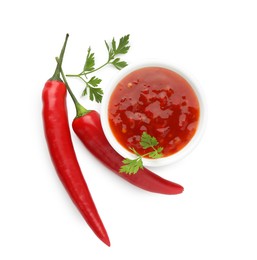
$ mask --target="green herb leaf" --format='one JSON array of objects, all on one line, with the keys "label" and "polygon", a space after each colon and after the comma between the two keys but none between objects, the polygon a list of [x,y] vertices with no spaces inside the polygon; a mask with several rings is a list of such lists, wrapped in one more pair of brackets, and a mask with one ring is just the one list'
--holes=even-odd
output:
[{"label": "green herb leaf", "polygon": [[143,132],[143,135],[142,133],[140,144],[143,148],[144,149],[146,149],[150,147],[154,147],[154,146],[158,145],[158,142],[155,137],[150,136],[150,135],[145,132]]},{"label": "green herb leaf", "polygon": [[120,70],[128,65],[125,61],[121,61],[120,58],[117,58],[111,62],[118,70]]},{"label": "green herb leaf", "polygon": [[112,49],[115,54],[116,52],[116,42],[114,38],[112,40]]},{"label": "green herb leaf", "polygon": [[109,53],[110,48],[106,40],[105,39],[105,44],[108,51]]},{"label": "green herb leaf", "polygon": [[97,103],[101,103],[103,95],[103,90],[100,88],[90,88],[90,100],[93,101],[95,100]]},{"label": "green herb leaf", "polygon": [[132,160],[127,158],[123,160],[123,164],[120,169],[120,172],[123,172],[127,174],[135,174],[141,168],[143,168],[143,163],[142,158],[147,156],[153,159],[157,159],[162,157],[163,156],[162,152],[164,147],[160,147],[156,148],[154,147],[159,144],[156,138],[151,136],[145,132],[143,132],[141,137],[140,144],[143,149],[153,148],[151,149],[153,150],[145,154],[141,155],[132,147],[130,147],[130,148],[137,157],[137,158]]},{"label": "green herb leaf", "polygon": [[86,96],[87,95],[87,91],[88,87],[87,87],[83,90],[82,95],[82,96]]},{"label": "green herb leaf", "polygon": [[105,41],[105,44],[108,51],[108,56],[109,54],[108,58],[108,62],[109,64],[109,60],[110,62],[114,57],[115,56],[113,50],[113,48],[112,47],[108,45],[107,41]]},{"label": "green herb leaf", "polygon": [[155,150],[149,153],[148,155],[150,158],[157,159],[163,157],[163,154],[161,153],[163,149],[164,148],[160,147],[158,148],[156,149],[158,150]]},{"label": "green herb leaf", "polygon": [[143,169],[143,164],[142,159],[143,158],[139,157],[135,159],[131,159],[127,158],[122,161],[124,165],[121,166],[120,171],[121,173],[125,173],[131,175],[131,174],[135,174],[137,173],[139,169]]},{"label": "green herb leaf", "polygon": [[105,44],[109,53],[109,61],[113,60],[115,57],[116,56],[122,54],[126,54],[128,51],[130,47],[129,44],[129,36],[131,35],[127,35],[125,36],[120,38],[118,46],[118,48],[115,40],[113,37],[112,41],[110,45],[105,41]]},{"label": "green herb leaf", "polygon": [[107,61],[103,64],[99,66],[95,66],[95,54],[92,52],[90,47],[88,48],[86,60],[82,72],[78,74],[68,74],[65,76],[72,77],[77,77],[81,79],[86,85],[82,93],[82,96],[89,95],[90,100],[100,103],[102,99],[103,94],[103,90],[97,86],[101,83],[101,79],[94,76],[88,82],[88,75],[96,72],[108,65],[113,65],[116,69],[120,70],[128,65],[125,61],[121,61],[120,58],[117,58],[116,55],[126,54],[130,48],[129,43],[129,35],[125,35],[125,36],[120,38],[118,45],[113,37],[112,41],[109,45],[106,40],[104,41],[108,52],[108,57]]},{"label": "green herb leaf", "polygon": [[102,80],[94,76],[87,82],[86,83],[86,87],[83,92],[82,95],[84,96],[88,94],[88,89],[89,91],[89,97],[91,101],[95,101],[94,100],[98,103],[101,103],[103,95],[103,90],[101,88],[97,87],[101,82]]},{"label": "green herb leaf", "polygon": [[93,71],[94,69],[95,64],[95,60],[94,53],[91,52],[91,48],[89,46],[86,60],[83,70],[84,72],[87,71]]},{"label": "green herb leaf", "polygon": [[[121,38],[120,39],[119,44],[116,50],[116,46],[114,43],[115,48],[113,48],[113,50],[115,54],[115,55],[122,54],[126,54],[128,51],[130,47],[128,44],[129,44],[129,36],[131,35],[127,35]],[[113,40],[114,42],[114,39]]]},{"label": "green herb leaf", "polygon": [[94,76],[88,81],[88,84],[92,85],[93,87],[97,87],[101,82],[102,80]]}]

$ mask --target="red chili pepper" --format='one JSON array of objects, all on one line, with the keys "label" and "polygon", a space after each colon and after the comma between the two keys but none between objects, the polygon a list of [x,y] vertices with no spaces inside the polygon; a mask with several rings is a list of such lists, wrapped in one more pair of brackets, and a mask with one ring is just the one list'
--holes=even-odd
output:
[{"label": "red chili pepper", "polygon": [[110,247],[110,242],[107,233],[98,213],[82,173],[73,146],[68,121],[66,102],[66,96],[67,92],[66,87],[60,78],[60,71],[64,53],[68,37],[68,34],[67,34],[54,75],[47,81],[44,87],[42,95],[43,103],[43,118],[45,134],[49,150],[53,163],[60,178],[69,195],[94,233],[106,244]]},{"label": "red chili pepper", "polygon": [[73,130],[89,151],[105,165],[115,173],[127,181],[136,186],[148,191],[157,193],[166,194],[178,194],[183,192],[184,188],[180,185],[162,178],[154,173],[150,171],[146,168],[140,169],[137,173],[133,175],[129,175],[119,172],[122,162],[125,159],[117,153],[112,147],[107,140],[105,136],[101,125],[99,113],[95,111],[91,111],[84,108],[78,101],[72,92],[66,80],[64,73],[61,68],[61,73],[69,93],[73,100],[76,108],[77,114],[72,124]]},{"label": "red chili pepper", "polygon": [[91,111],[83,116],[75,118],[72,124],[74,131],[79,138],[91,153],[116,174],[132,184],[136,186],[151,192],[159,193],[164,194],[178,194],[183,192],[183,187],[180,185],[162,178],[146,168],[140,169],[136,174],[132,175],[125,174],[118,172],[123,163],[124,158],[115,151],[112,147],[107,140],[105,136],[101,125],[99,113],[95,111]]}]

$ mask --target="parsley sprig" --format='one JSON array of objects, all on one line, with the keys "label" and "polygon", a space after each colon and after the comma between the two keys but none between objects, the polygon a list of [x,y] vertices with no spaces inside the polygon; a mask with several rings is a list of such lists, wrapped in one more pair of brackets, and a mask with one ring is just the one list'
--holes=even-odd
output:
[{"label": "parsley sprig", "polygon": [[137,157],[135,159],[131,159],[127,158],[123,160],[123,164],[120,169],[120,172],[123,173],[129,174],[129,175],[137,173],[139,169],[143,169],[143,160],[141,160],[145,157],[149,157],[153,159],[157,159],[162,157],[163,156],[162,151],[163,151],[163,147],[158,147],[159,142],[158,142],[156,138],[151,136],[145,132],[143,132],[141,137],[140,144],[143,149],[153,148],[151,149],[153,150],[149,152],[142,155],[139,154],[134,148],[130,148]]},{"label": "parsley sprig", "polygon": [[92,52],[91,47],[88,48],[86,60],[83,69],[81,73],[77,74],[68,74],[67,77],[77,77],[81,79],[85,83],[85,87],[82,93],[82,96],[89,95],[90,100],[93,101],[95,100],[97,103],[101,103],[103,95],[103,90],[98,86],[102,81],[99,77],[93,76],[89,78],[89,74],[93,73],[99,70],[108,65],[113,65],[116,69],[120,70],[128,65],[127,63],[116,56],[122,55],[127,53],[130,47],[129,44],[129,36],[131,35],[127,35],[120,38],[118,45],[114,37],[109,45],[106,40],[105,43],[108,53],[108,58],[106,62],[100,66],[96,67],[95,60],[95,53]]}]

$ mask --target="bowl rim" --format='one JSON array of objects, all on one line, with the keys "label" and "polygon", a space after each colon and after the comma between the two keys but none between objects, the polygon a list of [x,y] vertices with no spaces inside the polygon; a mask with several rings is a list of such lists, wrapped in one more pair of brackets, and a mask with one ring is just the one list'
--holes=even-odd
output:
[{"label": "bowl rim", "polygon": [[204,132],[206,120],[206,109],[204,101],[204,95],[203,91],[196,80],[188,76],[178,68],[173,66],[166,62],[156,61],[147,61],[145,62],[140,62],[133,64],[129,65],[125,68],[120,71],[116,77],[111,80],[108,86],[108,90],[104,93],[102,101],[100,115],[102,127],[105,135],[108,141],[113,148],[123,157],[133,159],[137,157],[134,154],[123,147],[118,141],[115,137],[113,133],[109,124],[108,115],[108,109],[109,101],[111,96],[118,83],[127,75],[134,71],[142,68],[151,67],[159,67],[171,70],[176,73],[183,77],[190,85],[193,89],[198,99],[199,104],[200,108],[200,113],[198,126],[196,132],[192,138],[187,145],[180,150],[174,154],[162,158],[154,159],[142,158],[144,166],[156,167],[168,165],[172,164],[179,161],[191,153],[198,144]]}]

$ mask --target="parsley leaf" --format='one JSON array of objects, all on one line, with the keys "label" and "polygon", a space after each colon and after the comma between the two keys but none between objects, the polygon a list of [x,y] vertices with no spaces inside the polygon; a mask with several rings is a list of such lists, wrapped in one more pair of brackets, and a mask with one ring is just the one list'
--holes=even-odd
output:
[{"label": "parsley leaf", "polygon": [[118,70],[119,70],[127,66],[128,65],[125,61],[121,61],[120,58],[116,58],[117,55],[126,54],[130,48],[129,43],[129,39],[130,35],[123,36],[125,37],[120,38],[118,46],[117,45],[115,39],[113,38],[111,43],[110,45],[105,41],[106,46],[109,54],[109,63],[113,64]]},{"label": "parsley leaf", "polygon": [[112,64],[119,70],[120,70],[128,65],[125,61],[120,61],[120,58],[117,58],[110,63]]},{"label": "parsley leaf", "polygon": [[146,148],[152,147],[158,145],[158,140],[157,142],[156,138],[151,136],[145,132],[143,132],[143,135],[142,133],[140,144],[143,148],[144,149],[148,149]]},{"label": "parsley leaf", "polygon": [[97,103],[101,103],[103,95],[103,90],[100,88],[90,88],[90,100],[94,101],[94,99]]},{"label": "parsley leaf", "polygon": [[83,91],[82,96],[84,96],[88,94],[88,89],[89,91],[89,97],[91,101],[95,101],[94,100],[98,103],[101,103],[103,94],[103,90],[101,88],[97,87],[101,82],[102,80],[94,76],[87,82],[86,83],[86,87]]},{"label": "parsley leaf", "polygon": [[155,150],[149,153],[148,156],[153,159],[157,159],[162,157],[164,155],[161,153],[163,149],[164,148],[160,147]]},{"label": "parsley leaf", "polygon": [[86,71],[90,71],[94,70],[95,62],[95,60],[94,53],[91,52],[91,48],[89,46],[86,60],[83,70]]},{"label": "parsley leaf", "polygon": [[68,74],[65,76],[72,77],[78,77],[84,82],[86,86],[82,93],[82,96],[89,95],[90,100],[100,103],[103,95],[103,91],[100,87],[96,87],[101,83],[101,79],[93,77],[88,81],[87,74],[93,73],[99,70],[108,65],[113,65],[116,69],[120,70],[127,66],[127,62],[120,60],[121,59],[115,56],[119,55],[126,54],[130,48],[129,43],[129,34],[120,38],[118,45],[114,37],[109,45],[106,40],[105,43],[108,53],[108,58],[106,62],[98,67],[95,66],[95,54],[91,51],[91,47],[88,48],[86,60],[84,64],[83,71],[78,74]]},{"label": "parsley leaf", "polygon": [[141,155],[133,148],[130,148],[137,157],[136,159],[131,159],[127,158],[123,160],[123,164],[120,168],[120,172],[123,172],[127,174],[136,174],[138,170],[143,168],[143,163],[142,158],[144,157],[148,157],[153,159],[157,159],[162,157],[163,156],[162,151],[163,151],[163,147],[156,147],[159,143],[155,137],[151,136],[145,132],[143,132],[141,137],[140,144],[143,149],[153,148],[151,149],[153,150],[145,154]]},{"label": "parsley leaf", "polygon": [[102,80],[94,76],[88,81],[88,84],[92,85],[93,87],[97,87],[101,82]]},{"label": "parsley leaf", "polygon": [[114,55],[122,54],[126,54],[128,51],[130,47],[128,44],[129,44],[129,36],[131,35],[127,35],[125,36],[121,38],[120,38],[118,47],[116,49],[116,44],[114,39],[113,37],[112,45],[114,53]]},{"label": "parsley leaf", "polygon": [[122,165],[119,171],[130,175],[133,174],[137,173],[139,169],[143,169],[143,165],[142,158],[140,157],[135,158],[137,159],[129,159],[127,158],[122,161],[124,165]]}]

